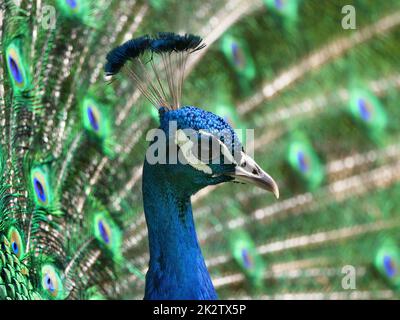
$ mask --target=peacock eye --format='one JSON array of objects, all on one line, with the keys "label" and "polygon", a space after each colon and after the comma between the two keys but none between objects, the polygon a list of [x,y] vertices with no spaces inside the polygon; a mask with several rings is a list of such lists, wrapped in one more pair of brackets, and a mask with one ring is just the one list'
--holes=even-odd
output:
[{"label": "peacock eye", "polygon": [[46,200],[46,196],[43,185],[35,176],[34,181],[34,185],[35,191],[37,195],[42,202],[45,202]]},{"label": "peacock eye", "polygon": [[306,155],[303,151],[299,150],[297,154],[298,166],[301,171],[302,172],[304,173],[308,171],[310,166],[310,160],[307,154]]},{"label": "peacock eye", "polygon": [[63,287],[62,282],[57,269],[52,265],[48,264],[47,264],[42,267],[41,272],[42,283],[42,287],[45,293],[49,298],[54,299],[58,299],[62,297]]},{"label": "peacock eye", "polygon": [[389,255],[385,255],[383,258],[383,263],[384,269],[388,277],[394,277],[397,273],[397,267],[395,262],[393,258]]},{"label": "peacock eye", "polygon": [[232,52],[233,60],[235,64],[238,68],[244,68],[245,64],[245,56],[240,46],[235,42],[233,42],[232,45]]},{"label": "peacock eye", "polygon": [[40,205],[45,206],[49,204],[49,189],[48,176],[46,172],[42,169],[40,168],[36,168],[32,170],[31,177],[32,185],[35,197],[36,203]]},{"label": "peacock eye", "polygon": [[98,116],[99,118],[98,112],[96,109],[91,106],[90,105],[87,109],[87,116],[91,127],[94,131],[98,131],[99,129],[99,125]]},{"label": "peacock eye", "polygon": [[12,74],[16,82],[21,83],[22,83],[23,80],[22,75],[20,71],[17,63],[12,56],[9,56],[8,59],[9,66]]},{"label": "peacock eye", "polygon": [[81,112],[81,116],[84,128],[88,132],[97,137],[103,139],[107,137],[109,128],[109,115],[106,110],[106,107],[100,103],[89,97],[86,97],[83,102]]},{"label": "peacock eye", "polygon": [[275,0],[275,7],[280,10],[283,9],[283,8],[285,4],[284,0]]},{"label": "peacock eye", "polygon": [[14,227],[11,227],[8,233],[8,239],[11,245],[11,249],[14,254],[19,258],[22,258],[24,253],[24,247],[21,235],[19,231]]},{"label": "peacock eye", "polygon": [[242,251],[242,259],[244,267],[248,269],[252,267],[253,265],[253,261],[251,256],[249,252],[246,248],[243,248]]},{"label": "peacock eye", "polygon": [[92,219],[92,226],[93,234],[99,243],[103,245],[102,247],[110,251],[115,257],[119,257],[121,254],[120,250],[121,242],[121,231],[111,217],[107,211],[101,211],[94,214]]},{"label": "peacock eye", "polygon": [[49,274],[45,274],[45,278],[44,281],[46,289],[53,293],[55,289],[55,287],[53,283],[53,281],[50,276]]},{"label": "peacock eye", "polygon": [[77,1],[75,0],[66,0],[66,4],[72,9],[75,9],[77,6]]},{"label": "peacock eye", "polygon": [[109,244],[110,240],[110,228],[108,224],[101,219],[99,219],[98,224],[98,228],[101,239],[107,244]]},{"label": "peacock eye", "polygon": [[22,62],[22,59],[20,55],[20,52],[17,45],[16,44],[12,44],[7,48],[6,55],[6,60],[10,76],[15,87],[19,89],[24,89],[26,85],[26,79],[24,66]]},{"label": "peacock eye", "polygon": [[363,98],[361,98],[357,100],[360,116],[363,120],[367,122],[371,120],[373,112],[373,105],[367,100]]}]

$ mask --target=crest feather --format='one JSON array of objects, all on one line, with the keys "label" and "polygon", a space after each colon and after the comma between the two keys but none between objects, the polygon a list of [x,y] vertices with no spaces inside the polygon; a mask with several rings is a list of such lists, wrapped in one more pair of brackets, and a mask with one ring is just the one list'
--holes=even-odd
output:
[{"label": "crest feather", "polygon": [[128,41],[109,52],[106,58],[105,72],[107,76],[114,76],[122,71],[126,71],[133,79],[138,88],[147,99],[158,109],[162,107],[172,110],[179,109],[186,64],[189,55],[205,47],[201,37],[189,34],[181,35],[169,32],[161,32],[152,37],[147,35],[134,39]]}]

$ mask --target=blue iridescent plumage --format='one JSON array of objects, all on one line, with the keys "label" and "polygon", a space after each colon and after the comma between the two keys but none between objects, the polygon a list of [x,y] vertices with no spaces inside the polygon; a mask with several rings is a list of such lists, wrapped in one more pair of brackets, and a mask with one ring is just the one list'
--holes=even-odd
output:
[{"label": "blue iridescent plumage", "polygon": [[[160,164],[150,165],[146,160],[143,171],[143,194],[145,214],[149,231],[150,260],[149,269],[146,278],[146,286],[145,299],[216,299],[217,297],[205,264],[197,239],[190,201],[191,195],[208,185],[216,184],[233,180],[230,176],[221,175],[225,172],[231,172],[235,166],[226,164],[210,165],[217,176],[208,175],[188,165],[180,164]],[[224,143],[228,145],[233,145],[235,149],[241,150],[242,146],[233,130],[225,120],[218,116],[211,113],[192,106],[186,106],[179,109],[168,111],[164,108],[160,109],[160,128],[169,136],[173,133],[169,132],[170,122],[176,122],[177,130],[190,129],[198,132],[203,129],[211,132],[227,130],[233,134],[231,140]]]},{"label": "blue iridescent plumage", "polygon": [[[190,200],[191,196],[206,186],[232,181],[241,174],[237,171],[246,167],[242,161],[238,170],[239,163],[225,163],[209,164],[212,173],[204,172],[186,164],[179,163],[149,164],[146,159],[144,163],[142,193],[143,191],[144,208],[149,234],[150,259],[149,268],[146,278],[146,284],[145,299],[213,299],[217,297],[205,264],[197,239]],[[203,131],[215,133],[225,131],[231,133],[219,139],[230,151],[232,155],[237,154],[251,162],[243,152],[243,147],[233,129],[224,119],[214,114],[192,106],[186,106],[176,110],[160,109],[160,129],[164,131],[167,137],[173,135],[170,128],[172,122],[176,124],[176,130],[192,129],[199,135],[203,135]],[[257,170],[261,175],[262,170],[258,166],[254,165],[241,172],[250,180],[257,179]],[[234,159],[240,161],[240,157]]]},{"label": "blue iridescent plumage", "polygon": [[[146,156],[143,168],[142,190],[145,214],[149,237],[150,261],[146,278],[145,299],[216,299],[217,295],[214,288],[199,246],[195,229],[190,198],[197,192],[207,186],[235,180],[254,183],[263,188],[274,192],[278,197],[278,189],[275,182],[249,157],[245,154],[241,143],[233,128],[221,117],[193,106],[180,107],[179,101],[183,78],[184,66],[188,55],[204,47],[201,37],[190,35],[179,35],[171,33],[158,33],[154,38],[146,36],[129,41],[110,52],[107,56],[106,74],[112,75],[120,71],[126,62],[131,61],[131,72],[135,82],[142,92],[159,111],[160,123],[159,128],[166,138],[162,149],[167,150],[165,159],[161,161],[152,161]],[[179,142],[186,141],[189,129],[196,137],[209,143],[194,145],[198,152],[182,152],[187,161],[172,161],[184,146]],[[155,73],[154,83],[149,82],[149,73],[141,80],[142,74],[134,71],[136,63],[143,71],[147,66],[137,57],[148,52],[151,61],[149,69]],[[160,145],[157,138],[150,143],[149,150]],[[220,153],[213,157],[212,141]],[[157,62],[162,66],[169,65],[166,69],[157,70]],[[167,75],[164,88],[161,75]],[[173,53],[180,53],[179,58],[174,60]],[[161,59],[156,61],[158,55]]]}]

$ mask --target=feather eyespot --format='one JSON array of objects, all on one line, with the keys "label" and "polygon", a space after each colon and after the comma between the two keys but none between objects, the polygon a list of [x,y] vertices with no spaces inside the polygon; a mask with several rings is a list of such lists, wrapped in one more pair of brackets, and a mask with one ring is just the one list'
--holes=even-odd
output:
[{"label": "feather eyespot", "polygon": [[75,8],[79,5],[78,4],[76,0],[66,0],[66,4],[72,9],[77,9]]},{"label": "feather eyespot", "polygon": [[110,240],[111,232],[109,225],[101,219],[98,222],[98,227],[101,238],[106,244],[109,244]]},{"label": "feather eyespot", "polygon": [[11,249],[14,254],[19,258],[22,258],[24,253],[24,247],[21,235],[18,230],[14,227],[11,227],[9,231],[8,232],[8,239],[11,245]]},{"label": "feather eyespot", "polygon": [[69,18],[72,18],[77,19],[75,18],[81,19],[83,15],[87,14],[87,10],[90,6],[90,4],[86,3],[90,1],[69,0],[57,0],[57,5],[60,10],[61,14]]},{"label": "feather eyespot", "polygon": [[394,277],[397,273],[397,267],[395,262],[390,255],[385,255],[383,258],[383,265],[386,273],[388,277]]},{"label": "feather eyespot", "polygon": [[375,267],[382,277],[392,285],[399,288],[400,282],[400,253],[398,245],[393,238],[386,237],[377,252],[376,251],[374,262]]},{"label": "feather eyespot", "polygon": [[46,200],[46,196],[44,188],[42,182],[40,182],[38,178],[34,177],[34,185],[35,191],[37,195],[40,200],[40,201],[45,202]]},{"label": "feather eyespot", "polygon": [[35,198],[35,202],[39,205],[43,206],[47,206],[51,201],[51,195],[48,175],[46,171],[40,167],[39,167],[32,169],[31,177],[31,181],[34,194]]},{"label": "feather eyespot", "polygon": [[304,173],[308,171],[310,167],[310,160],[308,156],[304,152],[299,150],[297,154],[298,164],[301,171],[302,172]]},{"label": "feather eyespot", "polygon": [[113,229],[115,228],[113,222],[109,217],[107,213],[103,212],[98,212],[94,217],[94,234],[97,239],[106,246],[111,248],[114,244]]},{"label": "feather eyespot", "polygon": [[99,117],[98,110],[90,106],[87,109],[87,116],[91,127],[94,131],[98,131],[99,130],[99,126],[98,117]]},{"label": "feather eyespot", "polygon": [[120,249],[121,245],[122,237],[121,231],[117,225],[113,220],[107,211],[100,211],[95,213],[93,217],[92,228],[94,236],[102,247],[106,249],[111,253],[113,257],[118,259],[121,255],[121,251]]},{"label": "feather eyespot", "polygon": [[236,66],[241,69],[245,67],[245,56],[242,50],[237,43],[233,42],[232,45],[232,50],[233,60]]},{"label": "feather eyespot", "polygon": [[115,143],[113,134],[114,114],[111,106],[107,104],[102,100],[97,99],[91,92],[82,101],[80,108],[80,115],[81,123],[87,137],[99,147],[105,153],[111,156],[115,153],[113,149]]},{"label": "feather eyespot", "polygon": [[366,99],[360,98],[358,101],[358,106],[360,115],[363,120],[367,122],[371,120],[373,112],[373,105],[368,101]]},{"label": "feather eyespot", "polygon": [[52,299],[58,299],[62,297],[63,291],[63,287],[61,279],[57,270],[52,265],[48,264],[42,267],[41,271],[41,275],[42,281],[41,280],[43,290],[48,297]]},{"label": "feather eyespot", "polygon": [[349,111],[354,119],[358,122],[364,125],[364,129],[368,129],[367,130],[368,135],[374,136],[382,134],[386,128],[388,123],[388,115],[386,110],[384,106],[377,96],[368,89],[366,89],[359,87],[351,88],[350,94],[350,98]]},{"label": "feather eyespot", "polygon": [[9,67],[14,78],[16,82],[21,83],[23,82],[23,78],[18,66],[17,62],[14,59],[11,55],[8,57],[8,61]]},{"label": "feather eyespot", "polygon": [[9,72],[10,77],[15,87],[16,88],[22,90],[26,87],[26,76],[24,67],[20,53],[20,51],[16,45],[11,44],[8,48],[6,52],[6,59],[7,65]]},{"label": "feather eyespot", "polygon": [[242,252],[242,259],[244,267],[247,269],[251,268],[253,265],[253,260],[249,252],[246,248],[243,248],[241,254]]},{"label": "feather eyespot", "polygon": [[275,5],[278,10],[284,9],[283,8],[285,4],[285,1],[281,0],[275,0]]},{"label": "feather eyespot", "polygon": [[104,106],[96,101],[92,98],[86,98],[83,103],[82,108],[81,115],[84,127],[87,131],[100,138],[105,138],[109,133],[109,128],[110,126],[107,120],[108,116]]}]

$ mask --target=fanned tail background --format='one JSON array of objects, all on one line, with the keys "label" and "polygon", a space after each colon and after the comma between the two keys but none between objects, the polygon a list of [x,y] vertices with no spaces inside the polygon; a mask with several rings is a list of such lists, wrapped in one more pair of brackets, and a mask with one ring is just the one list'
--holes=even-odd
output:
[{"label": "fanned tail background", "polygon": [[[198,236],[207,265],[220,298],[303,299],[350,299],[399,298],[400,278],[400,144],[400,110],[398,105],[400,81],[400,3],[396,0],[376,1],[370,0],[336,1],[298,0],[217,0],[212,1],[114,0],[85,1],[81,0],[1,0],[0,11],[0,299],[142,299],[144,292],[144,279],[149,259],[146,228],[141,197],[141,172],[147,144],[145,137],[148,130],[158,126],[157,114],[128,76],[109,84],[104,77],[105,58],[108,51],[132,38],[164,31],[188,32],[202,36],[207,47],[189,57],[182,102],[212,111],[226,118],[234,127],[255,129],[253,147],[256,161],[277,179],[282,196],[278,202],[261,190],[239,184],[228,184],[206,188],[192,198]],[[354,12],[354,28],[346,28],[347,15]]]}]

